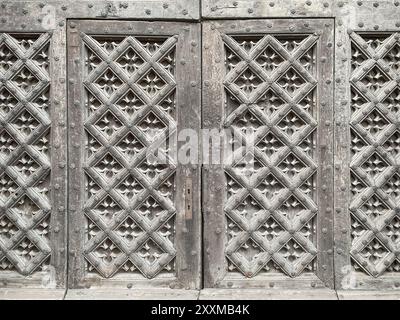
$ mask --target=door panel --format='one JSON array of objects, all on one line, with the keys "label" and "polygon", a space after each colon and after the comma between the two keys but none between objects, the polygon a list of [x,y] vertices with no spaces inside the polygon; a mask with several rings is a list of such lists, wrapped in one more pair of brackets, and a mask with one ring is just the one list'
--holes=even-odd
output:
[{"label": "door panel", "polygon": [[[173,151],[176,144],[174,134],[182,128],[191,128],[197,132],[200,125],[200,100],[199,25],[186,23],[138,22],[72,21],[68,28],[70,92],[69,122],[70,126],[69,144],[70,156],[70,206],[69,237],[70,255],[69,274],[71,287],[126,286],[130,287],[149,286],[179,288],[200,288],[200,221],[198,197],[200,181],[198,166],[181,166],[174,157]],[[189,196],[192,204],[189,210],[184,206]]]},{"label": "door panel", "polygon": [[66,268],[65,263],[65,234],[66,180],[64,132],[65,127],[64,112],[57,97],[61,89],[62,72],[57,71],[51,61],[58,36],[53,37],[50,33],[30,31],[22,33],[13,32],[0,34],[0,287],[26,287],[55,288],[64,285]]},{"label": "door panel", "polygon": [[332,259],[333,231],[333,176],[332,172],[333,150],[333,21],[329,19],[280,20],[215,21],[203,23],[203,122],[205,128],[229,129],[232,133],[235,141],[242,140],[242,146],[229,153],[229,144],[221,151],[223,164],[207,165],[204,170],[204,267],[206,287],[264,287],[287,288],[333,287],[333,263]]},{"label": "door panel", "polygon": [[[349,101],[344,101],[343,105],[347,107],[347,112],[338,118],[348,129],[343,133],[346,143],[338,144],[336,156],[337,162],[347,164],[342,166],[343,174],[336,179],[337,205],[336,234],[336,243],[338,247],[335,258],[337,278],[337,287],[343,289],[395,289],[400,286],[399,217],[399,189],[400,177],[398,172],[399,128],[398,118],[400,90],[400,71],[398,61],[400,46],[399,33],[391,31],[392,25],[387,22],[387,29],[378,32],[348,31],[347,46],[352,48],[346,53],[349,62],[347,70],[340,70],[345,76]],[[346,196],[340,196],[340,191],[344,191]]]}]

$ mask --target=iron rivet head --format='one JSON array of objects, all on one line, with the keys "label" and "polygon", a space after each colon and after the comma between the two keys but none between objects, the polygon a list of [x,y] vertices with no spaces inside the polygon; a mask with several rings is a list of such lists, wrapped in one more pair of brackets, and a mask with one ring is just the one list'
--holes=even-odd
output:
[{"label": "iron rivet head", "polygon": [[63,11],[66,11],[67,9],[67,5],[66,7],[65,5],[61,7]]},{"label": "iron rivet head", "polygon": [[185,15],[189,14],[188,13],[188,11],[189,10],[186,9],[182,10],[182,14]]},{"label": "iron rivet head", "polygon": [[377,3],[376,1],[373,5],[374,7],[378,7],[379,5],[378,1]]},{"label": "iron rivet head", "polygon": [[128,289],[130,289],[134,286],[133,285],[132,283],[128,283],[127,286]]},{"label": "iron rivet head", "polygon": [[60,21],[59,24],[60,27],[63,27],[64,25],[64,21]]},{"label": "iron rivet head", "polygon": [[249,12],[250,14],[254,12],[255,11],[251,8],[249,8],[248,10],[248,14]]},{"label": "iron rivet head", "polygon": [[76,23],[75,22],[71,22],[70,25],[71,28],[76,28]]},{"label": "iron rivet head", "polygon": [[344,3],[343,2],[339,2],[338,5],[339,7],[343,7],[344,5]]},{"label": "iron rivet head", "polygon": [[147,15],[151,15],[151,10],[150,9],[146,9],[145,12]]},{"label": "iron rivet head", "polygon": [[2,9],[5,9],[6,8],[6,4],[4,3],[2,3],[1,6]]},{"label": "iron rivet head", "polygon": [[358,25],[360,28],[364,27],[364,23],[363,22],[359,22]]},{"label": "iron rivet head", "polygon": [[91,3],[89,3],[88,6],[88,8],[93,8],[93,4]]},{"label": "iron rivet head", "polygon": [[29,12],[28,11],[27,9],[23,9],[22,13],[25,15]]},{"label": "iron rivet head", "polygon": [[400,4],[400,2],[399,1],[395,1],[394,4],[395,6],[399,6]]},{"label": "iron rivet head", "polygon": [[274,7],[275,5],[274,1],[273,3],[272,1],[269,5],[271,6],[269,7]]},{"label": "iron rivet head", "polygon": [[329,3],[326,2],[322,5],[325,7],[329,7]]},{"label": "iron rivet head", "polygon": [[378,24],[377,26],[376,24],[374,27],[374,30],[378,30],[379,28]]},{"label": "iron rivet head", "polygon": [[26,28],[26,24],[21,24],[22,29],[23,28]]},{"label": "iron rivet head", "polygon": [[217,7],[211,7],[211,11],[213,11],[213,12],[217,10]]},{"label": "iron rivet head", "polygon": [[163,8],[166,9],[169,7],[168,3],[163,3]]},{"label": "iron rivet head", "polygon": [[362,5],[362,1],[357,1],[357,3],[360,7]]},{"label": "iron rivet head", "polygon": [[296,12],[295,8],[294,10],[293,8],[291,11],[291,14],[295,14]]},{"label": "iron rivet head", "polygon": [[306,5],[311,6],[312,2],[309,0],[307,0],[306,3]]}]

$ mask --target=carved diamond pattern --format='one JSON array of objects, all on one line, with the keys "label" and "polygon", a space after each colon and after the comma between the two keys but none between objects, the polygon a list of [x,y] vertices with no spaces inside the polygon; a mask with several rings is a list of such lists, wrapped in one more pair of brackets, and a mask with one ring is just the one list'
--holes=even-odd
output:
[{"label": "carved diamond pattern", "polygon": [[20,71],[16,73],[16,74],[12,79],[13,83],[26,94],[30,93],[36,86],[40,81],[28,68],[24,66]]},{"label": "carved diamond pattern", "polygon": [[6,159],[17,149],[18,145],[19,145],[11,135],[4,129],[0,134],[0,155],[5,159]]},{"label": "carved diamond pattern", "polygon": [[257,76],[255,72],[254,73],[252,69],[248,68],[246,70],[242,72],[234,82],[244,94],[249,95],[254,91],[261,85],[262,81],[259,76]]},{"label": "carved diamond pattern", "polygon": [[129,175],[118,185],[116,189],[128,202],[132,200],[135,196],[139,194],[143,189],[142,185],[138,182],[134,176],[130,175]]},{"label": "carved diamond pattern", "polygon": [[[227,226],[226,231],[228,241],[226,255],[229,272],[240,272],[246,277],[250,278],[266,272],[280,272],[292,277],[298,276],[304,271],[314,271],[315,246],[314,245],[315,219],[310,215],[316,212],[308,207],[314,207],[315,179],[302,173],[314,171],[316,156],[314,150],[316,143],[313,132],[303,137],[310,128],[310,118],[314,117],[317,104],[317,90],[302,93],[313,77],[317,66],[318,54],[314,47],[304,41],[308,36],[296,36],[278,35],[268,41],[262,35],[256,36],[243,35],[225,38],[225,61],[226,75],[224,81],[226,96],[226,113],[232,119],[226,120],[236,132],[240,131],[249,142],[252,133],[256,138],[254,152],[250,151],[239,161],[234,161],[226,172],[227,200],[225,207]],[[290,232],[306,240],[300,246],[295,236],[289,241],[289,228],[294,228]],[[306,198],[301,201],[296,197],[297,189]],[[283,73],[277,72],[284,64],[288,64]],[[297,70],[300,63],[303,67],[302,71]],[[291,151],[287,152],[287,144],[291,147]],[[261,88],[265,88],[263,93],[258,94]],[[297,104],[289,109],[291,103]],[[296,192],[287,193],[294,188]]]},{"label": "carved diamond pattern", "polygon": [[[360,33],[360,37],[351,35],[353,48],[366,48],[365,52],[353,50],[352,65],[355,67],[372,65],[369,71],[361,68],[354,72],[351,80],[354,84],[352,88],[352,118],[357,120],[358,125],[351,125],[352,153],[353,171],[351,175],[352,207],[352,244],[350,252],[352,260],[352,266],[356,272],[364,272],[373,277],[380,277],[386,273],[400,272],[400,265],[398,261],[398,232],[399,218],[397,214],[400,198],[400,174],[395,170],[400,152],[400,134],[397,127],[397,121],[400,108],[400,88],[393,85],[400,73],[400,47],[398,42],[390,43],[394,38],[388,33],[380,33],[368,34]],[[375,106],[371,111],[369,102],[373,102]],[[361,113],[364,117],[359,121]],[[372,188],[374,193],[369,193]],[[365,73],[360,77],[361,72]],[[372,234],[376,235],[371,239]],[[375,150],[371,155],[371,150]],[[365,93],[364,88],[368,89]]]},{"label": "carved diamond pattern", "polygon": [[32,260],[39,255],[40,251],[40,250],[26,237],[16,245],[12,251],[23,261],[24,265],[28,265],[31,261]]},{"label": "carved diamond pattern", "polygon": [[121,68],[125,70],[130,76],[132,75],[143,65],[144,61],[140,56],[133,48],[129,47],[118,59],[117,62]]},{"label": "carved diamond pattern", "polygon": [[389,208],[380,198],[375,195],[374,195],[362,205],[360,209],[365,215],[372,219],[376,219],[389,213]]},{"label": "carved diamond pattern", "polygon": [[144,145],[140,142],[140,140],[135,137],[130,131],[129,133],[122,138],[117,144],[116,146],[118,150],[124,154],[128,159],[131,159],[135,157],[140,151],[144,149]]},{"label": "carved diamond pattern", "polygon": [[7,175],[7,173],[3,173],[0,177],[0,200],[4,203],[12,196],[14,195],[16,191],[19,187],[14,180]]},{"label": "carved diamond pattern", "polygon": [[23,109],[11,122],[14,126],[20,133],[26,137],[30,135],[39,127],[40,123],[27,109]]},{"label": "carved diamond pattern", "polygon": [[111,181],[116,175],[120,173],[123,168],[121,164],[116,160],[114,158],[110,153],[107,153],[96,165],[94,168],[106,181]]},{"label": "carved diamond pattern", "polygon": [[0,46],[0,73],[1,73],[5,74],[15,63],[18,59],[17,57],[9,47],[5,43],[1,43]]},{"label": "carved diamond pattern", "polygon": [[21,157],[16,160],[12,165],[16,171],[20,173],[23,177],[25,179],[29,179],[30,176],[37,171],[38,171],[41,166],[31,157],[28,153],[24,152]]},{"label": "carved diamond pattern", "polygon": [[[38,271],[46,271],[50,261],[51,249],[48,236],[51,210],[50,192],[51,188],[51,175],[50,168],[44,166],[43,160],[50,163],[50,156],[48,143],[50,127],[50,122],[47,103],[50,95],[51,87],[44,84],[49,81],[49,34],[25,34],[0,34],[0,73],[3,77],[6,85],[0,85],[0,116],[5,123],[0,129],[0,202],[2,209],[0,216],[0,271],[11,271],[27,277]],[[20,61],[21,55],[25,55],[25,59]],[[38,152],[45,157],[38,157]],[[19,99],[23,102],[21,106]]]},{"label": "carved diamond pattern", "polygon": [[15,97],[15,96],[11,94],[7,88],[1,86],[0,91],[0,112],[2,116],[3,116],[7,115],[10,111],[14,109],[18,103],[18,101]]},{"label": "carved diamond pattern", "polygon": [[386,194],[390,196],[395,202],[396,203],[400,203],[400,175],[396,172],[391,178],[387,180],[385,184],[382,186],[382,190],[384,190]]},{"label": "carved diamond pattern", "polygon": [[167,125],[152,111],[146,115],[138,124],[139,129],[146,135],[149,140],[149,141],[153,141],[159,135],[167,128]]},{"label": "carved diamond pattern", "polygon": [[375,178],[383,172],[388,165],[382,158],[379,154],[375,153],[361,165],[361,168],[373,179]]},{"label": "carved diamond pattern", "polygon": [[375,66],[365,74],[363,78],[361,78],[361,81],[364,85],[372,94],[376,94],[379,90],[383,88],[389,80],[388,76],[376,66]]},{"label": "carved diamond pattern", "polygon": [[257,143],[257,147],[264,153],[268,156],[271,157],[281,149],[285,145],[271,132],[270,132]]},{"label": "carved diamond pattern", "polygon": [[268,46],[267,47],[256,59],[256,62],[269,73],[271,73],[279,67],[284,61],[284,60],[272,47]]},{"label": "carved diamond pattern", "polygon": [[389,124],[389,123],[378,110],[375,109],[360,122],[361,126],[373,136],[375,136],[381,133]]},{"label": "carved diamond pattern", "polygon": [[118,90],[122,85],[122,81],[121,80],[111,69],[107,69],[96,81],[95,83],[98,87],[108,97],[114,94],[114,92]]},{"label": "carved diamond pattern", "polygon": [[392,49],[386,54],[384,58],[383,58],[387,65],[391,68],[393,72],[398,73],[400,73],[400,45],[396,43]]},{"label": "carved diamond pattern", "polygon": [[289,136],[291,136],[297,133],[297,132],[301,132],[306,126],[306,124],[304,120],[294,112],[290,111],[278,124],[277,126],[284,132]]},{"label": "carved diamond pattern", "polygon": [[121,122],[114,114],[109,111],[108,111],[104,114],[103,114],[101,118],[95,123],[95,127],[109,138],[121,129],[123,125]]},{"label": "carved diamond pattern", "polygon": [[282,256],[289,264],[294,265],[298,262],[296,261],[302,260],[303,257],[306,253],[300,244],[298,244],[295,240],[291,239],[281,248],[279,252]]},{"label": "carved diamond pattern", "polygon": [[306,82],[303,78],[294,68],[290,68],[277,82],[290,96],[294,96],[306,83]]},{"label": "carved diamond pattern", "polygon": [[119,225],[115,232],[131,246],[135,243],[136,243],[137,239],[143,235],[144,233],[140,226],[136,224],[136,223],[131,217],[127,217],[121,225]]},{"label": "carved diamond pattern", "polygon": [[[175,37],[167,43],[167,38],[141,36],[115,37],[106,36],[96,37],[95,42],[83,40],[87,46],[86,59],[91,65],[84,81],[86,86],[85,105],[87,112],[85,123],[87,133],[87,162],[85,202],[85,208],[87,224],[84,256],[87,262],[86,272],[94,273],[102,278],[141,276],[151,279],[157,277],[160,272],[175,273],[174,260],[176,253],[174,247],[175,221],[173,217],[176,210],[173,203],[175,191],[174,168],[144,156],[154,139],[165,139],[160,133],[167,129],[170,119],[174,119],[175,115],[170,109],[175,106]],[[102,134],[94,137],[93,129]],[[102,146],[107,147],[107,153],[102,153]],[[104,231],[104,224],[113,230]],[[104,70],[104,60],[110,66]],[[160,47],[166,50],[161,53]]]},{"label": "carved diamond pattern", "polygon": [[366,245],[362,251],[361,250],[360,254],[369,264],[375,266],[381,263],[385,258],[389,252],[386,248],[379,240],[375,238],[370,243]]},{"label": "carved diamond pattern", "polygon": [[263,237],[268,241],[272,241],[280,236],[284,231],[284,230],[280,225],[274,218],[270,217],[258,230],[262,236]]},{"label": "carved diamond pattern", "polygon": [[400,88],[398,87],[396,87],[384,100],[382,103],[386,108],[395,114],[398,114],[400,110]]},{"label": "carved diamond pattern", "polygon": [[166,82],[152,69],[151,70],[147,72],[147,74],[142,77],[138,82],[139,87],[151,98],[153,98],[166,86]]},{"label": "carved diamond pattern", "polygon": [[128,92],[123,95],[121,99],[117,102],[117,106],[130,118],[138,111],[144,107],[145,103],[131,90],[128,91]]},{"label": "carved diamond pattern", "polygon": [[398,245],[400,241],[400,220],[399,216],[395,216],[392,220],[389,225],[386,226],[384,231],[382,232],[396,245]]},{"label": "carved diamond pattern", "polygon": [[282,170],[283,173],[287,175],[289,179],[291,179],[297,176],[301,171],[307,167],[295,154],[291,153],[278,165],[278,168]]},{"label": "carved diamond pattern", "polygon": [[19,230],[15,225],[15,224],[11,222],[7,216],[4,215],[0,217],[0,239],[3,239],[1,240],[6,241],[12,238]]}]

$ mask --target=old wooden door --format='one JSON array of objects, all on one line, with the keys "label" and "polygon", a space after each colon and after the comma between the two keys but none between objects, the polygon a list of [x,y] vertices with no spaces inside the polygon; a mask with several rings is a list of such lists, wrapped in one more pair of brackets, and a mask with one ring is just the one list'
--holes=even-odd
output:
[{"label": "old wooden door", "polygon": [[69,271],[70,287],[123,287],[136,288],[145,286],[179,288],[199,288],[201,273],[200,258],[201,248],[199,200],[200,172],[196,163],[185,166],[177,162],[172,153],[175,143],[174,134],[183,128],[200,129],[200,31],[199,24],[163,22],[81,21],[71,21],[68,28],[69,118]]},{"label": "old wooden door", "polygon": [[280,19],[274,20],[218,21],[203,23],[203,119],[205,128],[230,129],[243,144],[228,154],[227,148],[222,148],[222,163],[204,167],[204,266],[205,286],[227,288],[264,287],[287,288],[333,287],[333,211],[333,127],[333,21],[329,19]]}]

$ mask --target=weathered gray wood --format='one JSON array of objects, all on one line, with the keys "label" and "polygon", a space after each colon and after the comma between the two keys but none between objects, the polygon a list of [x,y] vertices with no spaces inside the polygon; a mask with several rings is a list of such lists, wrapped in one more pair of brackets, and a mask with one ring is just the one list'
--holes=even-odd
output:
[{"label": "weathered gray wood", "polygon": [[[203,123],[206,128],[231,128],[238,133],[242,129],[235,121],[240,121],[249,127],[257,121],[256,145],[271,133],[282,144],[275,149],[270,146],[264,151],[256,147],[254,153],[259,166],[246,180],[246,172],[230,164],[205,166],[203,178],[205,265],[205,286],[229,288],[263,287],[288,288],[333,287],[333,239],[332,192],[333,132],[332,128],[333,112],[333,20],[299,20],[278,20],[218,21],[203,23]],[[288,227],[288,221],[278,211],[285,205],[302,208],[302,226],[312,219],[310,230],[311,237],[308,241],[300,235],[300,226]],[[298,91],[286,92],[285,86],[278,85],[285,77],[302,79]],[[301,163],[300,173],[285,177],[283,163],[292,161],[287,157],[293,157],[294,163]],[[298,248],[297,267],[285,260],[281,250],[296,251],[289,243]],[[284,272],[267,272],[261,271],[271,259],[268,250],[272,252],[272,259]],[[265,223],[265,228],[280,229],[272,240],[262,239],[261,229]],[[266,68],[277,69],[269,73],[261,67],[258,57],[265,52],[270,60],[265,60]],[[316,257],[315,269],[302,275],[302,270]],[[297,61],[311,50],[309,64]],[[309,149],[303,149],[300,142],[310,136]],[[287,127],[282,127],[283,120],[297,133],[283,133]],[[227,241],[227,216],[231,220],[229,234],[235,238]],[[296,45],[288,32],[303,37]],[[258,253],[249,252],[247,260],[239,251],[252,249]],[[307,111],[300,106],[311,92],[312,97],[306,104]],[[259,185],[264,179],[267,184],[263,196]],[[275,97],[261,101],[272,90]],[[238,104],[230,107],[232,93]],[[277,191],[270,190],[271,184],[282,187]],[[243,220],[242,215],[250,214],[249,223]],[[314,176],[308,187],[304,187],[310,176]],[[244,85],[240,88],[239,77],[243,78]],[[275,226],[267,225],[273,217]],[[278,152],[269,158],[265,155],[272,152]],[[227,173],[233,179],[227,184]],[[229,267],[234,267],[236,272],[228,272]],[[286,231],[294,227],[293,235]],[[225,46],[230,49],[230,53],[225,52]],[[235,194],[227,200],[228,193]],[[255,209],[259,218],[254,218]],[[279,106],[273,106],[280,99]],[[288,149],[287,144],[294,144]],[[297,117],[289,119],[293,114]],[[228,267],[227,260],[231,261]]]},{"label": "weathered gray wood", "polygon": [[[71,21],[68,26],[69,35],[70,109],[69,117],[70,129],[70,150],[75,150],[70,157],[70,202],[70,287],[75,288],[108,286],[121,288],[162,287],[193,289],[200,287],[200,262],[201,250],[199,190],[199,170],[197,161],[191,166],[184,166],[176,161],[165,163],[151,160],[146,153],[164,141],[153,140],[163,130],[170,136],[170,143],[174,140],[174,133],[186,128],[198,131],[200,124],[200,103],[199,26],[195,24],[158,22],[131,22]],[[187,215],[185,196],[192,195],[191,215]],[[173,157],[171,146],[162,146]],[[190,192],[186,190],[190,179],[192,184]]]},{"label": "weathered gray wood", "polygon": [[28,26],[31,19],[36,22],[39,19],[46,24],[49,23],[49,28],[55,28],[61,22],[65,24],[66,19],[77,18],[84,19],[108,19],[112,20],[119,19],[145,19],[149,20],[156,19],[168,19],[195,20],[199,19],[199,12],[200,4],[198,0],[176,0],[172,1],[154,0],[145,0],[141,1],[133,0],[120,1],[112,0],[81,0],[83,1],[74,0],[66,2],[61,0],[40,0],[26,1],[1,1],[0,4],[4,4],[2,11],[5,17],[20,17],[25,19],[14,22],[19,25],[24,24]]},{"label": "weathered gray wood", "polygon": [[9,289],[4,288],[0,289],[0,300],[63,300],[65,295],[65,290],[61,289],[28,289],[26,287],[18,289],[13,288]]},{"label": "weathered gray wood", "polygon": [[168,289],[157,289],[149,288],[144,290],[112,289],[103,290],[99,289],[85,290],[69,289],[65,297],[65,300],[162,300],[197,300],[200,292],[196,290]]},{"label": "weathered gray wood", "polygon": [[[65,31],[61,28],[50,32],[37,21],[21,25],[17,21],[18,13],[8,11],[2,5],[2,16],[0,25],[1,45],[6,54],[1,56],[2,68],[0,77],[4,80],[0,85],[2,100],[2,118],[1,131],[2,167],[0,175],[2,181],[1,212],[2,239],[0,247],[0,288],[56,288],[65,286],[66,259],[65,255],[66,239],[66,167],[59,164],[66,162],[65,91]],[[5,73],[4,65],[9,65]]]},{"label": "weathered gray wood", "polygon": [[[399,2],[382,1],[378,3],[364,2],[360,4],[352,3],[341,8],[344,15],[336,21],[336,63],[335,118],[336,124],[335,145],[335,270],[336,288],[348,290],[397,290],[400,286],[399,273],[395,263],[399,259],[396,241],[390,234],[389,230],[397,230],[395,218],[400,201],[392,193],[397,187],[387,189],[387,183],[398,184],[400,179],[392,176],[398,166],[396,160],[390,156],[395,145],[390,145],[385,142],[391,139],[391,133],[399,126],[393,116],[394,111],[385,103],[399,74],[388,67],[390,46],[396,42],[395,36],[400,27],[399,18],[400,11]],[[375,81],[367,76],[373,71],[374,65],[381,69],[377,84],[378,91],[371,92],[369,88]],[[382,36],[388,39],[381,47],[378,42],[376,51],[372,42],[365,43],[371,38],[378,39]],[[374,132],[368,124],[372,116],[374,119],[371,123],[378,131]],[[381,168],[377,169],[374,159],[381,163]],[[399,103],[392,101],[393,106]]]},{"label": "weathered gray wood", "polygon": [[238,290],[232,289],[204,289],[200,291],[199,300],[338,300],[337,294],[334,290],[326,289],[302,290],[278,290],[242,289]]}]

